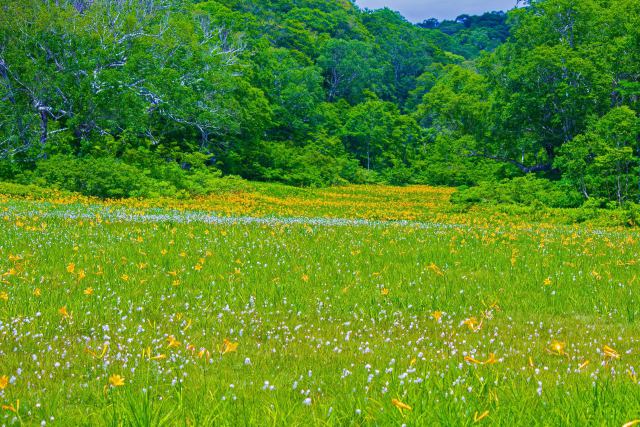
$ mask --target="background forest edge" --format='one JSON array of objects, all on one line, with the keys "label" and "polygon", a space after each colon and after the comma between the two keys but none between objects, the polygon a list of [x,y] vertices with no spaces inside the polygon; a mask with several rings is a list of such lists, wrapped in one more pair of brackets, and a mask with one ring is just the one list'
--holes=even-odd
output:
[{"label": "background forest edge", "polygon": [[640,198],[638,122],[640,14],[637,2],[540,0],[508,14],[495,13],[440,23],[428,20],[416,27],[391,10],[361,11],[349,1],[188,1],[5,1],[0,28],[0,180],[56,187],[102,197],[200,195],[216,189],[216,178],[224,174],[301,186],[319,186],[352,183],[422,184],[475,187],[456,193],[456,200],[465,203],[492,201],[565,207],[627,205]]}]

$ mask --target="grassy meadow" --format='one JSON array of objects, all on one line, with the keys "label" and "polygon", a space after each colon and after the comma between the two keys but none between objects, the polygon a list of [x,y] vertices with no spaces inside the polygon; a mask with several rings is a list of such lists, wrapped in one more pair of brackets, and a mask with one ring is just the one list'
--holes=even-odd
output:
[{"label": "grassy meadow", "polygon": [[104,201],[51,192],[35,197],[0,195],[0,425],[226,426],[247,425],[506,425],[623,425],[640,419],[640,234],[633,228],[565,224],[568,213],[548,212],[532,219],[528,214],[457,208],[448,203],[452,190],[424,187],[349,187],[320,190],[299,190],[272,185],[250,191],[230,191],[198,200],[144,200]]}]

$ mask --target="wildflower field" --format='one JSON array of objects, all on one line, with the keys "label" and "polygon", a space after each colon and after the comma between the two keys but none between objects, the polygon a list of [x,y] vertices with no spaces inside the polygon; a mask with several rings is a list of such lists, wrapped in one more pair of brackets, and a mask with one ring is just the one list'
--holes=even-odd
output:
[{"label": "wildflower field", "polygon": [[307,191],[275,186],[261,192],[233,191],[199,200],[130,200],[106,202],[51,192],[37,198],[6,194],[0,201],[0,425],[230,426],[252,425],[636,425],[640,416],[640,235],[635,229],[562,224],[551,217],[528,220],[516,215],[478,210],[459,211],[449,205],[450,190],[422,187],[352,187]]}]

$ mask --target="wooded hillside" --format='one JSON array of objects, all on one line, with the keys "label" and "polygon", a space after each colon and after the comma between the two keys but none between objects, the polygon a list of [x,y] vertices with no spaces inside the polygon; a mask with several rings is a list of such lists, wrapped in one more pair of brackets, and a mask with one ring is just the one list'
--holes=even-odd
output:
[{"label": "wooded hillside", "polygon": [[121,196],[207,192],[209,180],[222,174],[306,186],[377,182],[400,184],[472,185],[533,174],[542,181],[535,185],[562,190],[559,205],[578,205],[586,201],[627,203],[640,197],[638,96],[640,92],[640,4],[635,0],[604,1],[538,0],[508,14],[494,13],[442,22],[431,20],[415,26],[392,10],[362,11],[348,0],[236,0],[214,1],[162,0],[5,0],[0,15],[0,179],[56,186],[99,196]]}]

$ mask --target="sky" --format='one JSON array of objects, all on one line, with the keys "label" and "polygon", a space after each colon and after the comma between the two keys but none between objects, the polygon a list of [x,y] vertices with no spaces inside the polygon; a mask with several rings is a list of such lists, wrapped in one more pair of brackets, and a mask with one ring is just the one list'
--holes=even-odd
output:
[{"label": "sky", "polygon": [[481,14],[488,11],[499,10],[507,10],[512,8],[516,5],[516,0],[357,0],[356,2],[361,8],[378,9],[386,6],[391,9],[400,11],[407,19],[413,22],[420,22],[426,19],[433,17],[440,19],[451,19],[463,14]]}]

